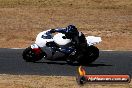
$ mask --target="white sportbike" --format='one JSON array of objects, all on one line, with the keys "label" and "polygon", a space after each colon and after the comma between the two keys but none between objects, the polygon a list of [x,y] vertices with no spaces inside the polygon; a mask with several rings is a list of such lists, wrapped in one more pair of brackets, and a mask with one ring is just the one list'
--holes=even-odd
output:
[{"label": "white sportbike", "polygon": [[[59,33],[58,33],[54,35],[47,35],[46,32],[48,31],[45,31],[41,32],[37,35],[35,43],[30,46],[24,50],[22,55],[24,60],[27,62],[35,62],[41,60],[42,58],[47,59],[53,61],[58,61],[56,60],[64,61],[68,61],[66,60],[67,54],[57,51],[54,50],[54,47],[57,46],[58,46],[58,49],[65,49],[65,48],[69,49],[69,53],[71,50],[71,54],[74,49],[75,48],[71,46],[71,40],[66,38],[65,39],[65,34]],[[93,45],[100,43],[102,41],[101,38],[102,37],[88,36],[86,37],[85,37],[87,41],[87,46],[86,51],[87,52],[83,53],[83,57],[80,58],[79,56],[74,58],[74,61],[77,61],[79,63],[84,64],[82,63],[88,64],[94,62],[99,56],[99,49],[95,46]]]}]

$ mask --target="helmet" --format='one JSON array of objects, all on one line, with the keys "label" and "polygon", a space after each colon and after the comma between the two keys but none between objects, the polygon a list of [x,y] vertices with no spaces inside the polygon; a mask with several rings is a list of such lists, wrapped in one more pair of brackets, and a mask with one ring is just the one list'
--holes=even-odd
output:
[{"label": "helmet", "polygon": [[68,34],[74,35],[78,35],[78,31],[76,27],[73,25],[68,25],[66,28]]}]

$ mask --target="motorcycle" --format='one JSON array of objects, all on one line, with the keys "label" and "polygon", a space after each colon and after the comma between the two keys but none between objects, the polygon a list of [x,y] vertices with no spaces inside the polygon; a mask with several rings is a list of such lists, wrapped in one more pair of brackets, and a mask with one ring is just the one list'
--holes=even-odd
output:
[{"label": "motorcycle", "polygon": [[[75,48],[71,46],[71,40],[66,38],[65,34],[59,33],[52,35],[47,35],[46,32],[48,31],[45,31],[41,32],[37,35],[35,43],[30,46],[24,50],[22,55],[24,60],[27,62],[35,62],[41,60],[42,58],[53,61],[58,61],[56,60],[63,61],[68,61],[66,60],[67,54],[57,51],[53,50],[56,48],[54,47],[58,47],[58,49],[69,49],[69,51],[72,55],[74,49]],[[73,62],[76,61],[81,64],[88,64],[94,62],[99,56],[99,49],[95,46],[93,45],[100,43],[102,41],[101,38],[102,37],[88,36],[86,37],[85,37],[87,41],[87,45],[86,52],[81,56],[84,56],[80,58],[79,55],[76,57],[71,57],[75,59]]]}]

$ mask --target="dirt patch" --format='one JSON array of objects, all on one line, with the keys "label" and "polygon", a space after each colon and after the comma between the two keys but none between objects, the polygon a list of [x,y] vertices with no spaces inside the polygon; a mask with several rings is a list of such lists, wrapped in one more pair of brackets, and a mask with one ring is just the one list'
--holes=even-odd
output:
[{"label": "dirt patch", "polygon": [[11,48],[15,47],[22,48],[28,47],[30,44],[34,43],[36,35],[40,32],[48,29],[51,28],[65,27],[70,24],[75,24],[78,28],[79,30],[84,32],[87,35],[101,36],[103,40],[103,41],[99,46],[100,49],[104,49],[125,50],[132,50],[132,1],[130,0],[80,0],[82,1],[76,0],[62,0],[64,1],[58,0],[7,0],[0,0],[0,47],[3,48]]},{"label": "dirt patch", "polygon": [[36,36],[39,32],[46,30],[50,28],[66,27],[69,24],[75,24],[78,28],[81,31],[86,35],[102,36],[103,42],[99,44],[99,48],[101,49],[128,50],[132,50],[132,13],[131,9],[95,9],[85,8],[79,7],[81,8],[73,7],[53,7],[48,7],[48,6],[44,8],[34,7],[29,7],[9,8],[0,8],[0,47],[3,48],[11,48],[15,47],[22,48],[28,47],[30,44],[34,43]]}]

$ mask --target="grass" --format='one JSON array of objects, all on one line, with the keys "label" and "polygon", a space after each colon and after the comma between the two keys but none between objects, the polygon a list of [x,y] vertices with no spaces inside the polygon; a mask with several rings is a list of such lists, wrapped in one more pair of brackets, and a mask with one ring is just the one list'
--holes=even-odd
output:
[{"label": "grass", "polygon": [[132,86],[132,82],[130,83],[126,83],[122,84],[116,83],[109,84],[108,82],[108,84],[104,83],[101,83],[97,84],[99,83],[90,84],[86,83],[86,84],[82,86],[77,84],[76,79],[76,77],[66,76],[60,76],[62,77],[56,76],[38,76],[34,75],[30,76],[26,75],[21,76],[19,75],[0,75],[0,88],[6,88],[4,87],[8,88],[6,87],[11,88],[54,88],[52,87],[57,88],[94,88],[92,87],[97,88],[131,88]]},{"label": "grass", "polygon": [[6,48],[15,47],[23,48],[27,47],[35,41],[35,38],[37,34],[41,31],[47,30],[47,29],[51,28],[64,27],[68,25],[69,24],[75,24],[78,28],[79,30],[83,32],[87,35],[101,36],[103,39],[103,41],[99,46],[100,49],[106,49],[125,50],[132,50],[132,41],[131,43],[132,37],[132,27],[131,23],[132,19],[131,15],[132,13],[131,9],[94,9],[78,7],[63,7],[65,6],[58,7],[50,6],[38,8],[33,6],[31,9],[31,7],[23,6],[24,7],[4,8],[0,8],[0,44],[1,42],[0,47]]},{"label": "grass", "polygon": [[0,7],[12,7],[10,8],[25,6],[35,6],[39,7],[54,6],[64,6],[68,7],[66,6],[80,7],[84,8],[85,7],[89,8],[102,9],[114,9],[127,8],[131,8],[132,2],[131,0],[80,0],[82,1],[78,0],[0,0]]}]

